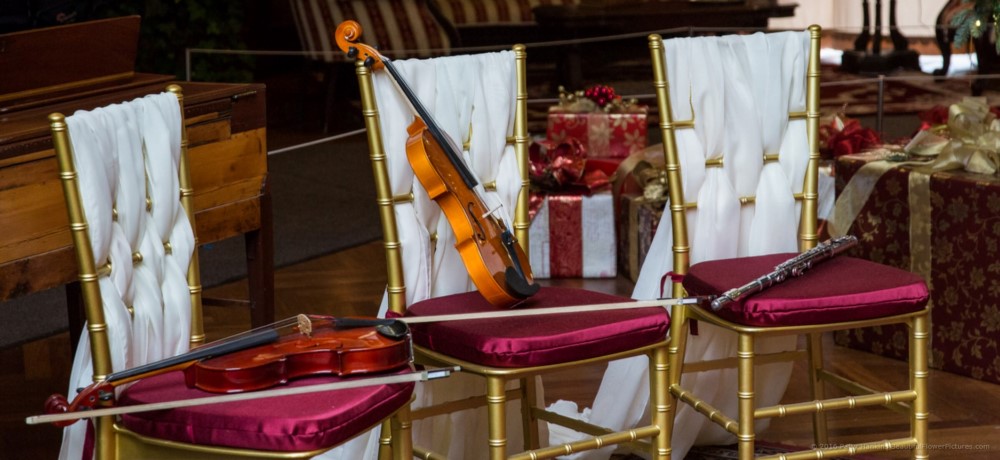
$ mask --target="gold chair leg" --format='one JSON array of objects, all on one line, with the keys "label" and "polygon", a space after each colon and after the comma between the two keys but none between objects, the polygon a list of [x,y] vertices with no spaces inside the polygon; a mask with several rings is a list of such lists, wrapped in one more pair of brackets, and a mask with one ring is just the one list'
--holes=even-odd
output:
[{"label": "gold chair leg", "polygon": [[929,415],[927,396],[928,354],[929,320],[927,311],[922,315],[916,317],[911,321],[910,351],[909,355],[911,374],[910,381],[911,387],[916,393],[916,397],[911,406],[911,415],[912,435],[915,439],[917,444],[913,454],[913,459],[921,459],[930,458],[927,449],[927,435]]},{"label": "gold chair leg", "polygon": [[502,460],[506,458],[506,447],[507,447],[505,407],[506,406],[505,383],[505,379],[492,376],[487,378],[487,399],[489,434],[490,460]]},{"label": "gold chair leg", "polygon": [[[822,334],[820,333],[807,334],[808,360],[808,375],[810,386],[811,394],[814,401],[820,401],[825,399],[825,390],[823,382],[820,380],[819,373],[824,367],[823,357]],[[826,416],[825,412],[813,412],[813,421],[814,441],[817,446],[828,445],[828,434]]]},{"label": "gold chair leg", "polygon": [[[94,447],[94,460],[115,460],[117,448],[116,444],[117,440],[113,424],[113,416],[106,416],[93,419],[95,440]],[[87,423],[86,419],[83,423]]]},{"label": "gold chair leg", "polygon": [[738,425],[739,460],[752,460],[754,456],[754,443],[755,437],[754,428],[754,338],[751,334],[739,333],[737,356],[738,362]]},{"label": "gold chair leg", "polygon": [[657,460],[669,460],[671,455],[670,440],[672,434],[674,407],[671,403],[670,392],[667,382],[669,378],[668,353],[666,347],[658,347],[649,354],[650,365],[649,369],[651,394],[650,409],[652,424],[659,427],[659,434],[652,439],[652,459]]},{"label": "gold chair leg", "polygon": [[393,451],[392,444],[395,440],[392,434],[392,426],[390,420],[384,420],[381,425],[381,431],[379,440],[378,455],[378,460],[391,460]]},{"label": "gold chair leg", "polygon": [[520,379],[521,397],[521,408],[522,426],[524,445],[525,450],[534,450],[540,448],[540,443],[538,427],[538,422],[532,415],[533,408],[535,407],[537,395],[534,376]]},{"label": "gold chair leg", "polygon": [[686,348],[687,329],[688,325],[687,310],[685,305],[677,305],[671,308],[671,320],[669,344],[667,348],[667,389],[664,403],[670,412],[669,428],[664,440],[665,445],[666,459],[670,460],[672,453],[672,428],[678,405],[677,396],[674,391],[679,391],[680,380],[683,373],[683,365]]},{"label": "gold chair leg", "polygon": [[391,427],[391,438],[392,460],[410,460],[414,457],[412,441],[412,422],[410,416],[410,409],[408,405],[403,407],[390,419],[389,423]]}]

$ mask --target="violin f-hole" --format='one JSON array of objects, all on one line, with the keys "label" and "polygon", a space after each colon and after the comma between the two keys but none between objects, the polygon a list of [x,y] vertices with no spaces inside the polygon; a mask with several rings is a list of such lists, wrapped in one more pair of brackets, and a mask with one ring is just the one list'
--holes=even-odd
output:
[{"label": "violin f-hole", "polygon": [[[477,231],[474,232],[474,237],[481,243],[486,241],[485,230],[482,225],[478,218],[474,218],[476,219],[472,219],[476,227]],[[467,203],[467,215],[472,216],[476,216],[475,209],[475,203]]]}]

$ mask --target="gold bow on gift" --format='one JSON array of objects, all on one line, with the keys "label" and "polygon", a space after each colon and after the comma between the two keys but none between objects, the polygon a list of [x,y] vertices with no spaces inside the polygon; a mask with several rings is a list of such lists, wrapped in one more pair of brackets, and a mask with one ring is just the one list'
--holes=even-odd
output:
[{"label": "gold bow on gift", "polygon": [[636,194],[637,188],[642,190],[643,198],[649,201],[666,201],[668,193],[665,168],[663,162],[662,144],[657,144],[631,154],[625,159],[620,162],[612,177],[613,193],[617,197],[623,193]]},{"label": "gold bow on gift", "polygon": [[933,171],[960,169],[975,173],[996,174],[1000,169],[1000,119],[991,111],[985,97],[966,97],[960,102],[949,107],[948,124],[919,132],[904,149],[909,154],[925,157],[937,157],[930,166]]},{"label": "gold bow on gift", "polygon": [[590,113],[594,112],[617,113],[641,113],[646,111],[646,107],[638,104],[637,99],[633,98],[628,99],[624,99],[619,96],[615,96],[601,104],[586,96],[584,90],[572,92],[566,90],[564,86],[559,86],[559,102],[557,109],[561,111],[573,113]]},{"label": "gold bow on gift", "polygon": [[643,161],[636,165],[632,172],[632,176],[635,181],[643,190],[643,197],[648,201],[664,201],[667,199],[666,172],[664,169],[658,168],[647,162]]}]

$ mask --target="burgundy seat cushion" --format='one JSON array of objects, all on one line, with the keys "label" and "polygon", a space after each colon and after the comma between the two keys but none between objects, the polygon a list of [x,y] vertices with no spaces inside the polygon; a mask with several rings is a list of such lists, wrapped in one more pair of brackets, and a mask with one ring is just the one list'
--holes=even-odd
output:
[{"label": "burgundy seat cushion", "polygon": [[[758,293],[729,304],[716,313],[729,321],[751,326],[805,325],[871,319],[918,311],[927,304],[928,290],[922,278],[910,272],[857,258],[839,256],[816,265],[801,276],[792,278]],[[776,254],[770,255],[703,262],[692,266],[682,282],[689,295],[698,296],[704,295],[713,296],[743,285],[774,270],[777,265],[797,254]]]},{"label": "burgundy seat cushion", "polygon": [[[410,401],[414,383],[399,383],[278,397],[240,402],[188,407],[122,415],[122,422],[125,427],[139,434],[157,438],[199,445],[229,447],[282,452],[315,450],[335,446],[372,427]],[[218,395],[186,387],[182,371],[176,371],[144,379],[129,387],[119,399],[122,406],[189,399]],[[298,387],[340,381],[346,378],[322,376],[295,380],[283,387]]]},{"label": "burgundy seat cushion", "polygon": [[[553,364],[601,356],[663,341],[669,328],[669,315],[665,308],[652,307],[594,312],[515,317],[498,319],[470,320],[415,324],[411,325],[414,344],[476,364],[497,367],[526,367]],[[633,299],[578,289],[553,287],[544,287],[537,293],[514,308],[519,309],[540,309],[562,306],[628,302]],[[507,311],[491,306],[477,291],[430,299],[411,305],[405,316],[424,316],[472,312]]]}]

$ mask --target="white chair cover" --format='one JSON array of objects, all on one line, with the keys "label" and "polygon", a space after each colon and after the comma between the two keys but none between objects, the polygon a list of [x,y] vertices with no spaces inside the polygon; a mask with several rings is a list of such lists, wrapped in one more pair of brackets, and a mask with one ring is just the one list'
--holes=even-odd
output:
[{"label": "white chair cover", "polygon": [[[458,147],[469,146],[463,153],[466,164],[482,184],[496,182],[496,190],[480,190],[485,201],[503,206],[503,217],[509,221],[520,185],[520,176],[513,150],[505,141],[512,131],[516,77],[513,52],[505,51],[475,55],[393,61],[395,67],[443,131],[447,133]],[[414,202],[397,203],[394,208],[402,254],[407,305],[429,298],[469,291],[475,288],[455,247],[455,236],[440,207],[429,199],[426,192],[415,178],[405,153],[406,129],[414,118],[405,99],[393,84],[386,72],[375,72],[374,83],[382,136],[393,196],[414,192]],[[483,444],[488,437],[486,413],[485,408],[415,421],[413,425],[414,445],[422,446],[452,458],[474,459],[488,456]],[[481,394],[486,389],[482,379],[460,374],[428,384],[417,384],[415,408]],[[324,454],[322,458],[374,459],[376,455],[378,428],[346,445]],[[513,447],[522,444],[518,403],[509,408],[508,441]],[[388,308],[385,296],[378,316],[384,316]],[[430,242],[434,233],[437,242]]]},{"label": "white chair cover", "polygon": [[[181,120],[177,98],[168,92],[89,111],[79,111],[66,118],[84,211],[87,222],[96,265],[100,266],[111,260],[112,275],[99,278],[99,283],[114,372],[188,351],[190,330],[190,298],[185,275],[194,250],[193,231],[179,203],[178,163],[180,158]],[[85,326],[74,359],[68,395],[76,395],[75,389],[89,385],[93,374],[89,336]],[[87,423],[77,423],[64,429],[60,459],[81,459]],[[172,254],[164,258],[163,242],[171,242]],[[142,254],[143,261],[133,268],[132,253]],[[147,193],[153,204],[149,212],[146,206]],[[165,317],[180,324],[164,325]],[[162,332],[169,329],[174,336],[170,339]],[[129,315],[128,306],[133,306],[134,318]],[[164,229],[162,238],[157,229]]]},{"label": "white chair cover", "polygon": [[[735,37],[680,38],[663,41],[674,121],[694,120],[695,129],[675,130],[685,197],[689,200],[697,196],[698,208],[687,212],[692,264],[708,260],[797,250],[798,210],[792,194],[800,192],[809,153],[804,120],[788,120],[788,112],[805,110],[805,77],[809,33],[792,32]],[[640,389],[623,391],[621,382],[648,382],[647,358],[637,357],[610,363],[591,411],[576,416],[615,430],[637,425],[647,414],[648,393]],[[661,283],[664,276],[673,270],[671,214],[665,212],[638,278],[632,298],[651,299],[671,294],[670,282]],[[684,404],[679,406],[672,439],[673,458],[683,458],[693,444],[723,444],[735,442],[735,438]],[[699,396],[726,413],[736,413],[736,369],[685,374],[681,385],[697,389]],[[707,324],[699,324],[699,334],[688,336],[686,361],[700,361],[735,356],[736,335]],[[789,362],[759,366],[755,374],[757,405],[777,404],[785,391],[792,367]],[[795,347],[795,337],[758,339],[757,350],[761,354]],[[599,452],[581,454],[572,458],[608,458],[612,447]],[[705,160],[724,157],[724,167],[705,167]],[[763,163],[764,154],[780,153],[780,163]],[[756,195],[755,205],[740,206],[739,197]],[[767,421],[760,421],[757,429],[765,428]]]}]

